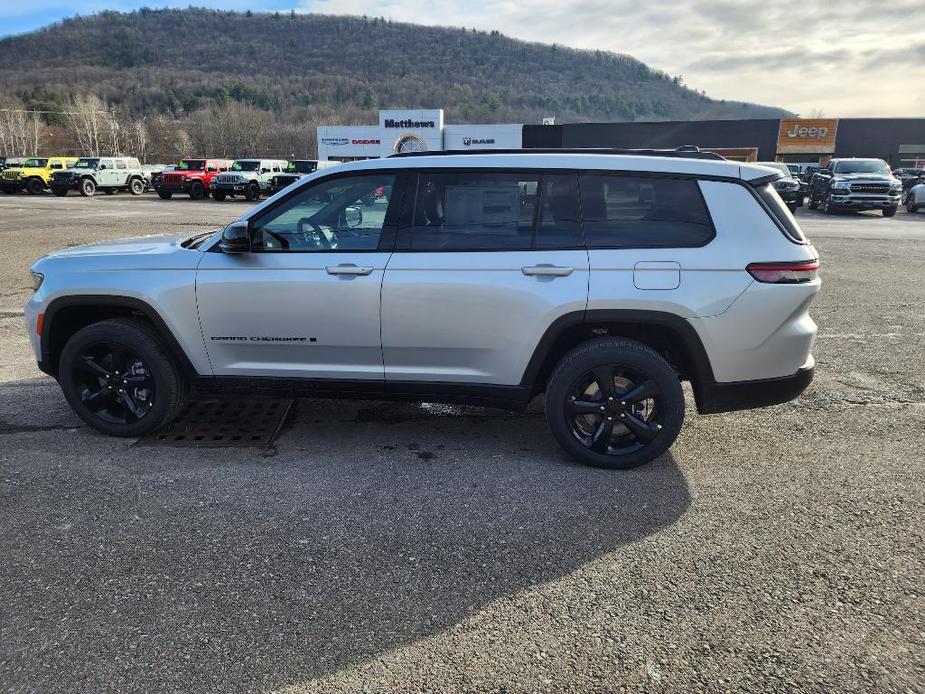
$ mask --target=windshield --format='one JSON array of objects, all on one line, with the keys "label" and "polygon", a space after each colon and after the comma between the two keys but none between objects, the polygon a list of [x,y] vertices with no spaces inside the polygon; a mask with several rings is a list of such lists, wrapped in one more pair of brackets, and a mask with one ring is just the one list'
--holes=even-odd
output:
[{"label": "windshield", "polygon": [[759,165],[775,169],[782,173],[784,177],[788,178],[792,177],[792,173],[786,164],[779,162],[760,162]]},{"label": "windshield", "polygon": [[95,169],[99,162],[99,158],[80,158],[73,166],[73,168],[80,169]]},{"label": "windshield", "polygon": [[231,169],[233,171],[258,171],[260,166],[260,161],[236,161],[232,164]]},{"label": "windshield", "polygon": [[857,160],[853,161],[844,161],[836,163],[834,170],[835,173],[860,173],[889,174],[891,173],[888,165],[883,160]]},{"label": "windshield", "polygon": [[286,172],[305,173],[311,173],[315,171],[317,167],[317,163],[313,161],[295,161],[288,164],[286,168]]},{"label": "windshield", "polygon": [[182,160],[177,167],[178,170],[200,170],[204,169],[205,165],[205,160]]},{"label": "windshield", "polygon": [[29,158],[31,159],[27,159],[23,165],[24,168],[41,168],[46,167],[48,159]]}]

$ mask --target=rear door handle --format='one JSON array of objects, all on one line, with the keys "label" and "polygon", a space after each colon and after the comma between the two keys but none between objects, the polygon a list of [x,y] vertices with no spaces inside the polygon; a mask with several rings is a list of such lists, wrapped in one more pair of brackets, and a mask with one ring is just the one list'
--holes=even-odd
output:
[{"label": "rear door handle", "polygon": [[360,275],[365,276],[371,274],[374,268],[370,266],[358,266],[351,264],[340,264],[333,266],[326,266],[326,272],[331,275]]},{"label": "rear door handle", "polygon": [[571,275],[574,271],[574,268],[557,266],[549,264],[541,264],[534,266],[528,266],[522,267],[522,273],[527,276],[543,276],[562,277]]}]

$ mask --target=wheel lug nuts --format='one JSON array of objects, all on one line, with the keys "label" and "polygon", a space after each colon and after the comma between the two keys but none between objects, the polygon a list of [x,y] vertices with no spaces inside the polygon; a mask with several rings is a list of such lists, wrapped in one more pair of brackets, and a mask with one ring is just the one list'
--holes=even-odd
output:
[{"label": "wheel lug nuts", "polygon": [[608,397],[608,401],[612,401],[615,399],[612,397]]},{"label": "wheel lug nuts", "polygon": [[600,411],[604,411],[607,409],[603,406],[601,406],[600,409]]},{"label": "wheel lug nuts", "polygon": [[625,418],[626,416],[626,414],[625,413],[621,413],[620,416],[621,418]]},{"label": "wheel lug nuts", "polygon": [[626,402],[625,401],[621,401],[621,406],[626,406]]},{"label": "wheel lug nuts", "polygon": [[613,417],[607,417],[607,421],[613,421]]}]

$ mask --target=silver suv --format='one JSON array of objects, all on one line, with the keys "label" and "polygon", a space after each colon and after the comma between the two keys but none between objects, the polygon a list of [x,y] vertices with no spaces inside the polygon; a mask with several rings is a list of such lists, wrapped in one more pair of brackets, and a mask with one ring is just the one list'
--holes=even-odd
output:
[{"label": "silver suv", "polygon": [[528,151],[406,155],[351,163],[309,175],[217,232],[144,237],[60,251],[34,264],[35,290],[25,314],[40,368],[57,378],[70,405],[88,424],[110,435],[137,436],[170,422],[190,395],[208,396],[235,391],[465,403],[521,409],[542,393],[550,431],[564,450],[582,462],[608,468],[631,468],[662,454],[678,436],[686,412],[681,381],[689,381],[700,414],[779,404],[799,395],[813,379],[815,324],[807,312],[820,286],[818,256],[773,187],[779,171],[721,160],[699,152],[602,153]]},{"label": "silver suv", "polygon": [[85,197],[92,197],[98,190],[110,195],[122,191],[127,191],[134,195],[142,195],[148,186],[145,172],[136,158],[126,157],[81,157],[68,169],[54,172],[50,185],[52,192],[58,196],[65,196],[70,190],[75,190]]},{"label": "silver suv", "polygon": [[269,192],[273,178],[286,170],[288,162],[284,160],[239,159],[234,161],[227,173],[221,173],[213,178],[210,186],[212,198],[218,201],[222,201],[229,197],[241,194],[247,201],[256,201],[260,196]]}]

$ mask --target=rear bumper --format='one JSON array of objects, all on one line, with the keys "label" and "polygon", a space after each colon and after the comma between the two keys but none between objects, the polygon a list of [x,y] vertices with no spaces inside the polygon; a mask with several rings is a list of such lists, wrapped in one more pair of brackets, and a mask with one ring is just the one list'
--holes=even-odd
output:
[{"label": "rear bumper", "polygon": [[722,383],[701,384],[695,393],[699,414],[711,414],[772,406],[793,400],[803,393],[813,380],[815,363],[811,355],[804,366],[791,376],[778,378]]}]

